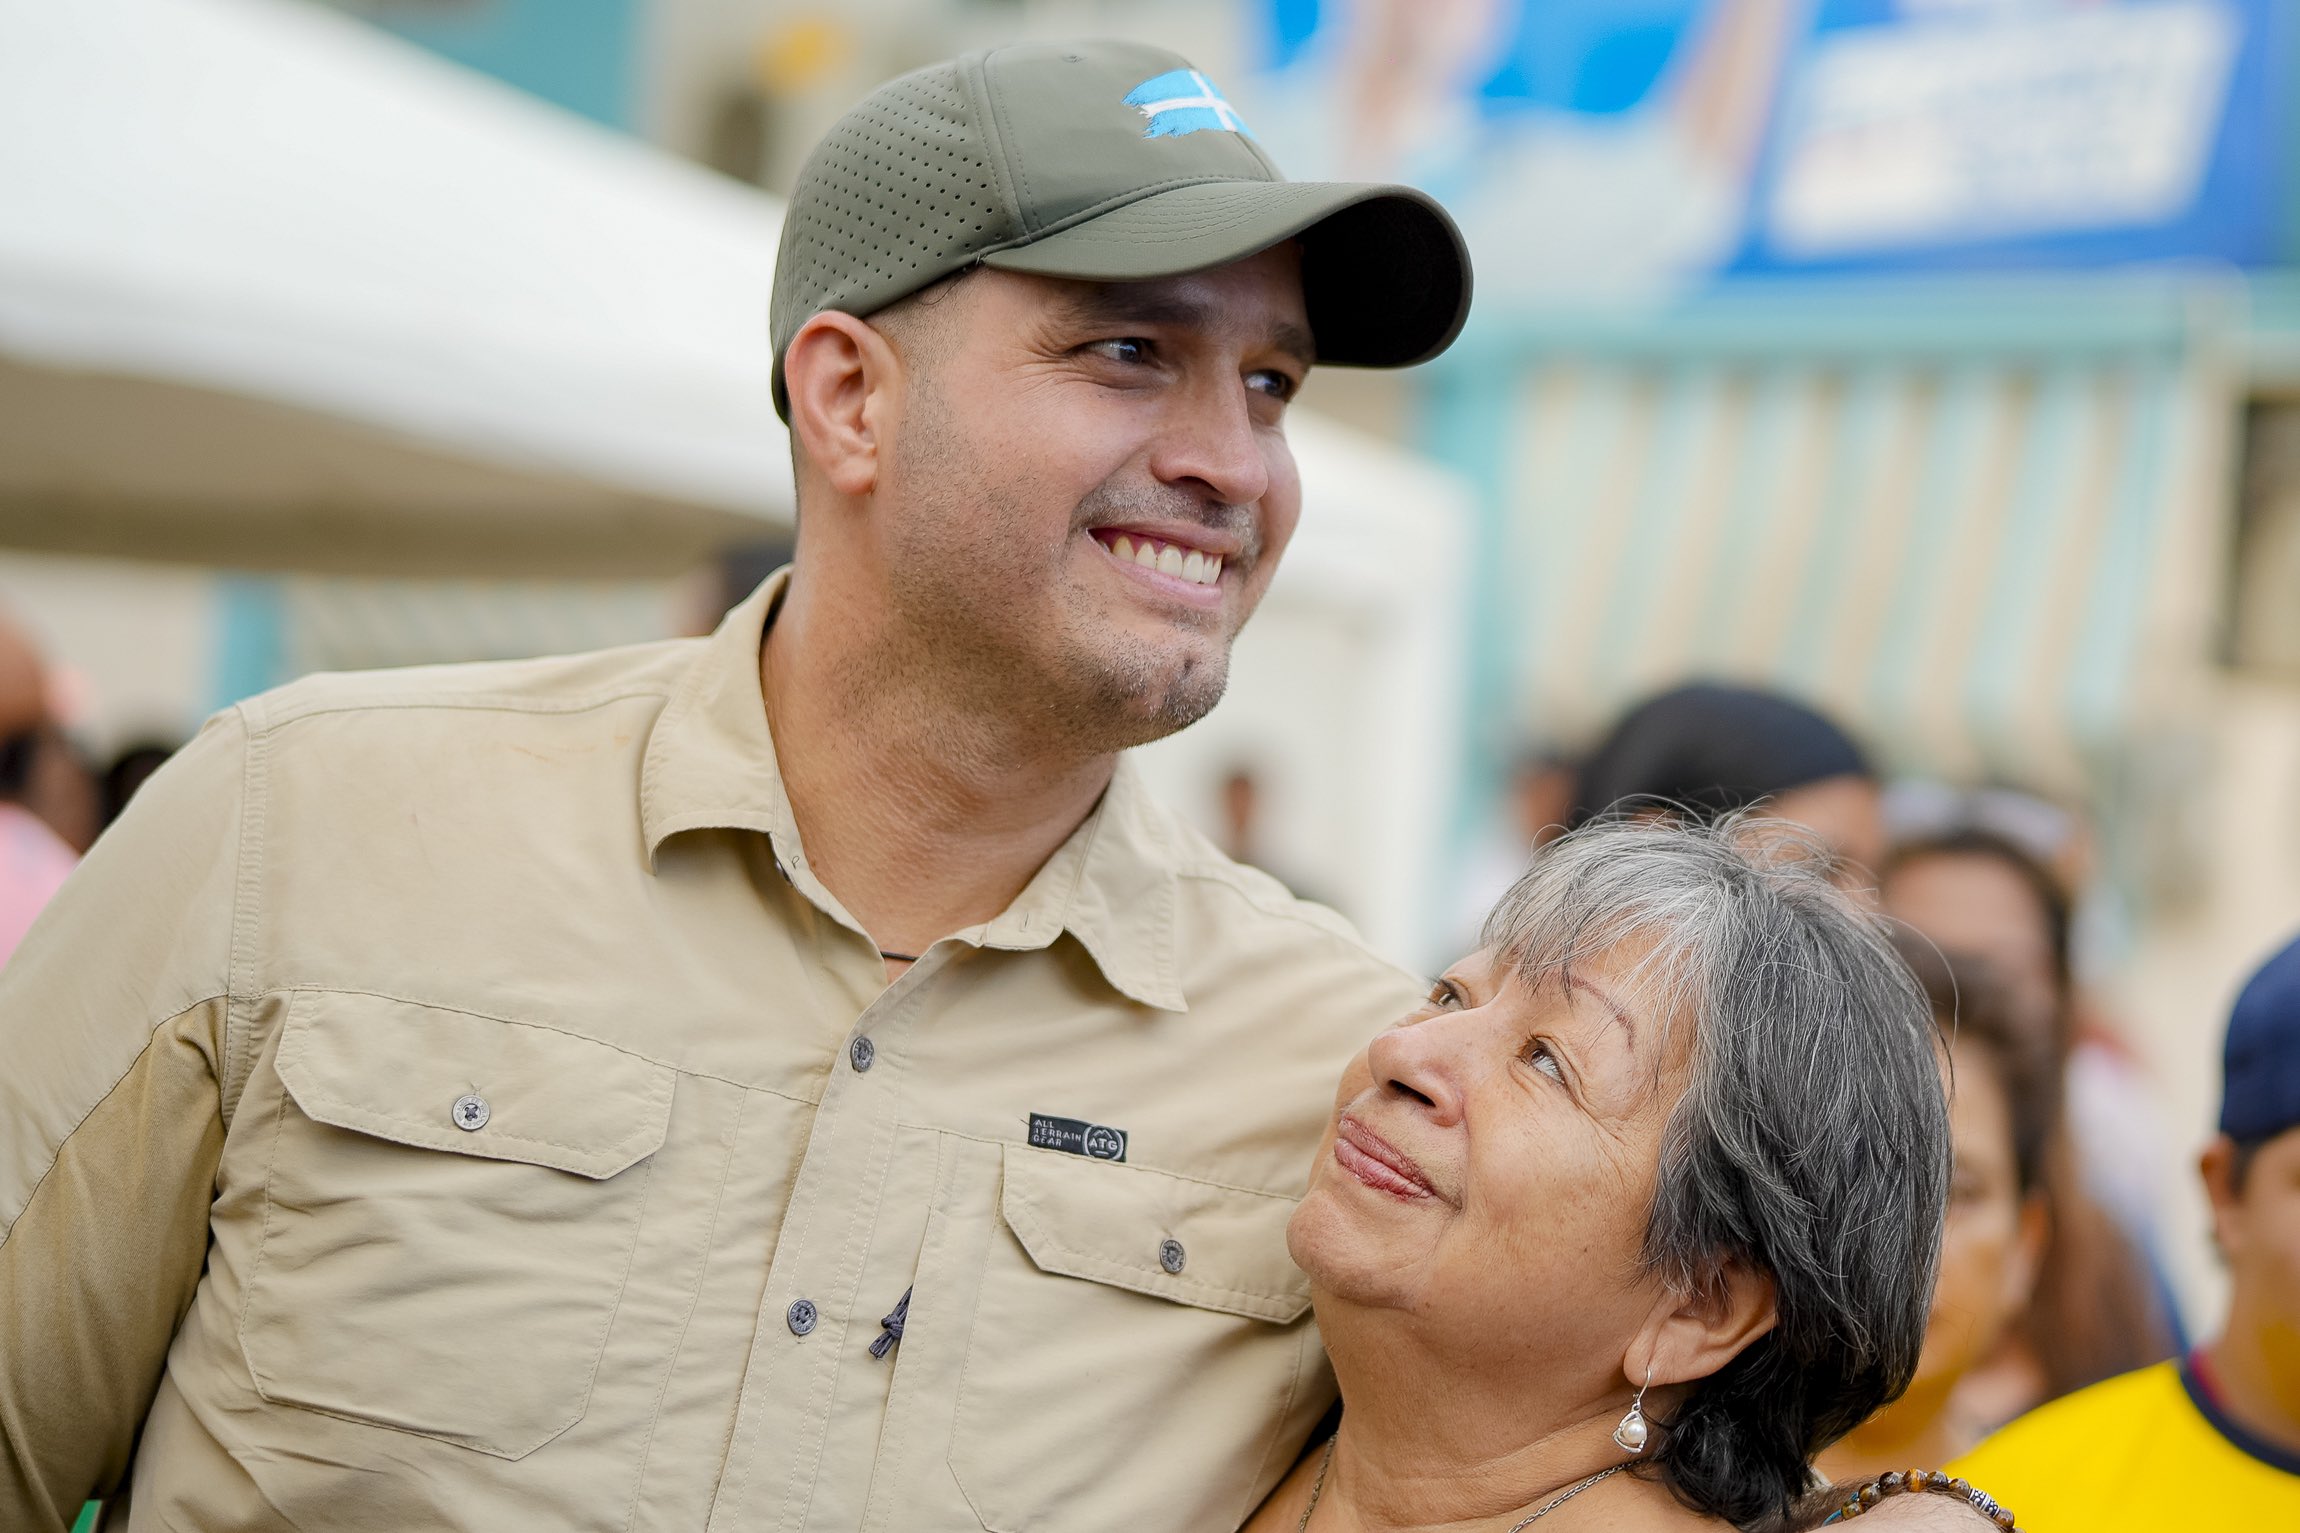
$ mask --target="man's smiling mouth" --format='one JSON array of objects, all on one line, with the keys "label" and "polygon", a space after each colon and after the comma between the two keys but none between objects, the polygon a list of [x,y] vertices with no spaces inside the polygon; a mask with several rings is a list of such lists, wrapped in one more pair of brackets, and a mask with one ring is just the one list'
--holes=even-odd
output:
[{"label": "man's smiling mouth", "polygon": [[1224,566],[1223,558],[1175,543],[1109,529],[1096,529],[1092,535],[1110,556],[1122,562],[1202,586],[1217,585]]}]

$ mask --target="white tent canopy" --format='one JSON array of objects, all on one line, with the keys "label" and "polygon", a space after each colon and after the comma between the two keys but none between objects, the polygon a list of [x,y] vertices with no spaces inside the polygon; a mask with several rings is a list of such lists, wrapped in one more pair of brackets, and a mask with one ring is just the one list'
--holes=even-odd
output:
[{"label": "white tent canopy", "polygon": [[780,203],[312,5],[271,0],[0,0],[0,545],[274,567],[404,572],[643,573],[680,568],[712,547],[787,525],[792,501],[785,440],[771,410],[767,306]]}]

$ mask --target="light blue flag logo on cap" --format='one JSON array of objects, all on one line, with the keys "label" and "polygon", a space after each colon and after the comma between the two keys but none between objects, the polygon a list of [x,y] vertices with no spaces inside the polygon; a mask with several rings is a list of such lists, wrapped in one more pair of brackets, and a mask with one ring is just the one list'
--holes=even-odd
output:
[{"label": "light blue flag logo on cap", "polygon": [[1210,130],[1253,136],[1221,92],[1200,71],[1185,69],[1166,72],[1141,83],[1124,97],[1124,103],[1140,111],[1148,121],[1145,138],[1176,136]]}]

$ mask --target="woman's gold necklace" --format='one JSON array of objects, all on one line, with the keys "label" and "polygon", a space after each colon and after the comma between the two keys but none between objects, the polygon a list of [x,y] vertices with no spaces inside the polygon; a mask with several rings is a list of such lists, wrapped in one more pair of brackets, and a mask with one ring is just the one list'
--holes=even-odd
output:
[{"label": "woman's gold necklace", "polygon": [[[1624,1471],[1630,1465],[1618,1464],[1589,1475],[1570,1485],[1510,1529],[1508,1533],[1520,1533],[1575,1496],[1604,1480]],[[1322,1494],[1333,1457],[1336,1439],[1329,1438],[1322,1456],[1309,1499],[1295,1533],[1306,1533],[1312,1516]]]}]

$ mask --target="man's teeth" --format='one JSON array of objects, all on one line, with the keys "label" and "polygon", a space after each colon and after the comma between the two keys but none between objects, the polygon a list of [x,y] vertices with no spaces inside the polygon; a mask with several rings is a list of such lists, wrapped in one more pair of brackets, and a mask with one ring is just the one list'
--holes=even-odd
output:
[{"label": "man's teeth", "polygon": [[1223,559],[1168,544],[1161,544],[1149,539],[1135,539],[1121,535],[1114,538],[1106,545],[1117,559],[1201,585],[1212,585],[1218,582],[1223,566]]}]

